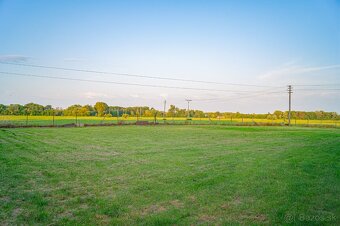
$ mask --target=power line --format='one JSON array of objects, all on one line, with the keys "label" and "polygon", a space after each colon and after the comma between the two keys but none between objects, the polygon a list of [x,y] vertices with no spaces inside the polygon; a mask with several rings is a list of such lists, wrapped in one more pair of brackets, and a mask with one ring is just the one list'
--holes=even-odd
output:
[{"label": "power line", "polygon": [[245,98],[250,98],[259,96],[264,95],[280,93],[281,94],[285,91],[275,91],[271,92],[265,92],[259,93],[252,95],[247,95],[235,97],[228,98],[224,99],[226,98],[217,98],[213,99],[215,98],[209,99],[194,99],[194,101],[203,101],[220,102],[225,102],[233,100],[237,100]]},{"label": "power line", "polygon": [[90,73],[103,74],[114,75],[131,77],[135,77],[151,79],[166,80],[176,81],[189,82],[201,83],[210,84],[215,84],[224,85],[237,86],[258,87],[272,87],[281,88],[284,86],[272,86],[260,85],[248,84],[232,83],[228,83],[211,81],[197,80],[185,79],[166,77],[154,76],[150,76],[138,74],[121,73],[115,72],[109,72],[93,70],[70,68],[51,66],[38,65],[30,64],[15,63],[7,62],[2,62],[0,61],[1,64],[5,64],[12,65],[30,67],[40,68],[51,69],[61,70],[68,71],[72,71]]},{"label": "power line", "polygon": [[301,85],[297,84],[299,85],[295,85],[293,86],[302,87],[315,87],[330,86],[340,86],[340,84],[334,83],[332,84],[305,84],[307,85],[299,84]]},{"label": "power line", "polygon": [[147,87],[160,88],[177,89],[192,90],[207,91],[228,92],[243,92],[247,93],[250,91],[240,90],[233,90],[213,89],[202,88],[186,87],[171,86],[157,85],[144,84],[136,83],[116,82],[112,81],[96,80],[85,79],[73,78],[69,78],[54,76],[47,76],[31,74],[17,73],[0,71],[1,74],[14,75],[18,76],[31,77],[41,78],[52,79],[64,80],[73,81],[90,82],[97,83],[114,84],[121,85],[138,86]]},{"label": "power line", "polygon": [[[275,88],[276,89],[272,88],[270,88],[272,89],[268,89],[260,91],[247,91],[247,93],[254,92],[252,93],[258,94],[256,93],[263,94],[280,93],[284,92],[284,90],[280,91],[276,91],[279,89]],[[199,99],[193,98],[194,101],[208,101],[221,100],[225,100],[225,98],[202,98],[204,99],[198,98]],[[243,93],[241,94],[237,94],[239,95],[243,95]],[[276,90],[274,93],[273,90]],[[245,96],[249,96],[249,95],[245,95]],[[250,96],[254,96],[252,95],[250,95]],[[269,91],[271,92],[268,92]]]},{"label": "power line", "polygon": [[296,89],[294,90],[303,91],[321,91],[325,90],[323,91],[332,90],[340,90],[340,87],[339,89],[335,88],[331,88],[319,89],[310,89],[306,88],[308,89]]},{"label": "power line", "polygon": [[[224,102],[232,100],[236,100],[244,98],[250,98],[260,96],[262,95],[284,93],[283,91],[275,91],[271,92],[258,92],[257,94],[251,95],[247,95],[235,97],[227,98],[228,99],[223,98],[219,98],[203,99],[193,99],[196,101],[205,101],[220,102]],[[335,91],[340,90],[340,89],[307,89],[309,90],[303,89],[294,89],[296,92],[296,90],[301,91],[312,91],[329,90],[333,90]]]},{"label": "power line", "polygon": [[[17,63],[0,61],[0,64],[14,65],[19,66],[32,67],[39,68],[52,69],[68,71],[73,71],[91,73],[101,74],[116,75],[134,77],[153,79],[166,80],[178,81],[187,82],[203,83],[212,84],[226,85],[235,86],[259,87],[261,87],[283,88],[285,86],[277,86],[261,85],[249,84],[233,83],[217,82],[213,81],[197,80],[185,79],[166,77],[154,76],[150,76],[138,74],[122,73],[114,72],[110,72],[94,70],[93,70],[70,68],[51,66],[41,65],[29,64]],[[294,86],[302,87],[306,87],[331,86],[340,86],[340,84],[334,83],[330,84],[294,84]]]},{"label": "power line", "polygon": [[[274,91],[272,92],[260,92],[256,94],[252,95],[247,95],[235,97],[227,98],[228,99],[223,98],[219,98],[201,99],[194,99],[194,101],[203,101],[220,102],[225,102],[229,101],[242,99],[245,98],[250,98],[264,95],[273,94],[282,94],[285,92],[281,91]],[[321,90],[319,89],[309,89],[305,91],[319,91]],[[294,89],[296,92],[296,90],[300,91],[304,91],[306,90],[304,89]],[[322,90],[340,90],[340,89],[320,89]]]}]

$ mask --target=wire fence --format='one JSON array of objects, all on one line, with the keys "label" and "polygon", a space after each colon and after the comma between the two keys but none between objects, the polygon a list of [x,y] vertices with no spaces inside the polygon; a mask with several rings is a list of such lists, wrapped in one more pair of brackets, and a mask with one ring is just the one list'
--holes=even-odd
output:
[{"label": "wire fence", "polygon": [[[189,118],[167,117],[114,117],[78,116],[36,116],[24,115],[20,116],[4,115],[0,115],[0,127],[4,128],[27,127],[74,127],[116,125],[228,125],[243,126],[241,125],[250,126],[288,126],[288,119],[268,119],[246,118]],[[290,126],[328,127],[340,128],[340,120],[307,120],[296,119],[292,118]]]}]

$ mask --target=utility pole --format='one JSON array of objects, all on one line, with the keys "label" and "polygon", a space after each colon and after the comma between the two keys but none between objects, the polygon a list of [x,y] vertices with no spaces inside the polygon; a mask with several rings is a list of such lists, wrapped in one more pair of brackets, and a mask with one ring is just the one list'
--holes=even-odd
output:
[{"label": "utility pole", "polygon": [[288,120],[288,124],[290,127],[291,121],[291,101],[292,87],[291,85],[288,85],[288,89],[289,99],[289,105]]},{"label": "utility pole", "polygon": [[185,99],[188,103],[187,107],[188,105],[188,112],[187,119],[191,118],[190,117],[190,106],[189,106],[191,101],[193,101],[189,99]]},{"label": "utility pole", "polygon": [[164,107],[163,116],[163,120],[165,120],[166,110],[166,100],[164,100]]},{"label": "utility pole", "polygon": [[119,109],[117,107],[116,111],[117,113],[117,126],[119,123]]}]

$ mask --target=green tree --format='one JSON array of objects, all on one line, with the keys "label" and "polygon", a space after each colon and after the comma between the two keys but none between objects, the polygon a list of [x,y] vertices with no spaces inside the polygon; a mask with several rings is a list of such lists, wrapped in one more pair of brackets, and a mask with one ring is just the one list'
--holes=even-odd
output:
[{"label": "green tree", "polygon": [[152,109],[150,110],[154,118],[154,122],[155,124],[157,120],[157,116],[159,112],[155,109],[154,108],[150,108]]},{"label": "green tree", "polygon": [[97,115],[97,116],[101,117],[102,116],[108,111],[108,105],[106,103],[102,102],[97,102],[94,106],[95,111],[96,109]]},{"label": "green tree", "polygon": [[63,111],[65,112],[63,112],[65,116],[76,116],[74,115],[83,116],[83,112],[81,111],[82,107],[81,105],[76,105],[78,104],[70,106],[68,108]]},{"label": "green tree", "polygon": [[0,104],[0,113],[1,115],[5,115],[6,114],[7,106],[2,104]]},{"label": "green tree", "polygon": [[41,105],[33,103],[29,103],[24,106],[25,110],[26,113],[30,115],[43,115],[44,109],[45,108]]},{"label": "green tree", "polygon": [[24,106],[23,106],[19,104],[10,104],[7,109],[7,113],[10,115],[23,115],[25,112]]},{"label": "green tree", "polygon": [[176,109],[175,105],[170,105],[170,106],[167,113],[166,114],[167,117],[173,117],[177,114],[174,113],[176,113]]},{"label": "green tree", "polygon": [[277,116],[276,117],[277,119],[281,119],[282,118],[282,114],[283,112],[279,110],[276,110],[276,112],[275,110],[273,114]]},{"label": "green tree", "polygon": [[145,110],[143,116],[146,117],[152,117],[153,115],[151,111],[152,110]]},{"label": "green tree", "polygon": [[46,105],[44,108],[43,113],[41,114],[46,115],[53,115],[54,114],[54,110],[51,105]]}]

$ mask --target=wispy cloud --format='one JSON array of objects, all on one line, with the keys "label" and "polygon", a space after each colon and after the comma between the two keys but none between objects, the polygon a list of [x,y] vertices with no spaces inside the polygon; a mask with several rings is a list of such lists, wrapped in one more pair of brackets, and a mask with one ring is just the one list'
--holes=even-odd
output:
[{"label": "wispy cloud", "polygon": [[131,94],[128,96],[135,98],[139,98],[140,97],[139,94]]},{"label": "wispy cloud", "polygon": [[103,93],[93,92],[87,92],[83,94],[84,97],[88,99],[104,98],[108,98],[108,95]]},{"label": "wispy cloud", "polygon": [[0,62],[23,62],[27,61],[30,57],[25,56],[21,55],[4,55],[0,56]]},{"label": "wispy cloud", "polygon": [[68,62],[82,62],[86,60],[82,58],[71,57],[69,58],[64,58],[63,61]]},{"label": "wispy cloud", "polygon": [[260,75],[259,78],[263,80],[270,79],[274,79],[280,77],[285,77],[285,76],[301,74],[315,72],[327,70],[338,69],[340,69],[340,64],[335,65],[319,66],[313,66],[315,67],[299,65],[292,63],[290,64],[285,64],[279,68]]}]

